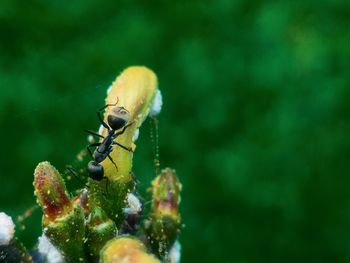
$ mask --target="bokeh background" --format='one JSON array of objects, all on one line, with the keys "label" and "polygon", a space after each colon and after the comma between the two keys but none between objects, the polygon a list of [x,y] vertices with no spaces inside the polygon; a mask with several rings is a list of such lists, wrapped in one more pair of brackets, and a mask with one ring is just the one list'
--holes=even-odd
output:
[{"label": "bokeh background", "polygon": [[[1,0],[0,5],[0,100],[1,172],[0,209],[16,217],[34,204],[32,181],[34,168],[39,161],[48,160],[62,170],[87,143],[83,129],[98,127],[95,111],[103,105],[106,88],[124,68],[131,65],[146,65],[157,73],[164,99],[163,110],[159,118],[159,140],[161,165],[175,168],[183,184],[182,213],[185,226],[182,232],[183,262],[350,262],[350,65],[350,1],[245,1],[241,0],[141,1],[53,1],[33,0],[25,1]],[[154,175],[151,124],[147,122],[142,128],[135,157],[134,170],[141,183],[141,191],[145,191]],[[16,231],[30,248],[40,233],[40,212],[36,211],[26,222],[26,229]]]}]

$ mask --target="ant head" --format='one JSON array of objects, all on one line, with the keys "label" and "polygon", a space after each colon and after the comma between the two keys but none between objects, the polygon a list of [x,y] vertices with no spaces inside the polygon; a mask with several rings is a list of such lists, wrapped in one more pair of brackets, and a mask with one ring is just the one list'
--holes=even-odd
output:
[{"label": "ant head", "polygon": [[91,179],[98,181],[101,181],[103,179],[104,175],[104,170],[102,165],[94,161],[91,161],[88,163],[87,170]]},{"label": "ant head", "polygon": [[129,116],[130,116],[129,112],[123,107],[115,107],[108,116],[107,119],[108,124],[113,130],[117,130],[125,126],[129,120]]}]

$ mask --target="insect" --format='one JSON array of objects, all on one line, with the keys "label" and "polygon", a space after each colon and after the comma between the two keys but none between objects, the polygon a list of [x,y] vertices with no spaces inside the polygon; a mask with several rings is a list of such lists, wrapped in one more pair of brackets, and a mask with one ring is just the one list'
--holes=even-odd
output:
[{"label": "insect", "polygon": [[[100,163],[107,158],[112,162],[117,169],[118,169],[116,164],[110,155],[113,150],[113,146],[116,145],[128,151],[132,152],[132,149],[121,144],[115,141],[118,136],[122,135],[129,126],[134,122],[128,123],[129,119],[129,112],[123,107],[116,107],[111,110],[107,117],[107,124],[103,119],[101,113],[103,111],[110,106],[116,106],[118,99],[117,102],[113,104],[107,104],[96,113],[102,126],[106,128],[108,132],[107,136],[105,137],[95,132],[88,130],[85,131],[92,135],[102,138],[102,142],[94,143],[87,146],[87,149],[93,159],[93,160],[89,162],[87,166],[87,170],[89,175],[93,180],[100,181],[104,178],[104,171],[103,167]],[[90,148],[97,147],[93,153]]]}]

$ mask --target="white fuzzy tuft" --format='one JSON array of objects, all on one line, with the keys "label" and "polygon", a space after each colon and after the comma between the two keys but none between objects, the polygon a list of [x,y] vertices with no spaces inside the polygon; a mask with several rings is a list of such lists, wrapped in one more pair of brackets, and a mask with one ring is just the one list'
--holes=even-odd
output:
[{"label": "white fuzzy tuft", "polygon": [[105,128],[103,125],[100,125],[98,132],[98,134],[102,135],[102,133]]},{"label": "white fuzzy tuft", "polygon": [[93,136],[92,135],[88,135],[87,138],[87,140],[90,144],[95,143],[95,140]]},{"label": "white fuzzy tuft", "polygon": [[127,195],[127,203],[128,205],[125,209],[124,207],[124,212],[127,214],[136,214],[140,212],[142,207],[142,205],[140,201],[134,194],[130,193],[128,194]]},{"label": "white fuzzy tuft", "polygon": [[155,97],[152,103],[152,104],[149,115],[152,117],[153,117],[159,114],[161,110],[163,102],[162,101],[162,97],[161,93],[159,89],[157,89]]},{"label": "white fuzzy tuft", "polygon": [[134,143],[138,138],[139,136],[139,129],[136,129],[132,139]]},{"label": "white fuzzy tuft", "polygon": [[168,255],[169,263],[180,263],[181,255],[181,244],[177,240],[171,248]]},{"label": "white fuzzy tuft", "polygon": [[15,230],[15,225],[13,222],[12,218],[3,212],[0,212],[0,245],[8,245],[13,238]]},{"label": "white fuzzy tuft", "polygon": [[46,261],[44,262],[51,263],[65,263],[65,261],[64,259],[58,250],[53,245],[47,237],[43,234],[39,239],[38,249],[41,254],[46,257]]},{"label": "white fuzzy tuft", "polygon": [[113,86],[114,85],[110,85],[107,90],[106,92],[107,96],[110,92]]}]

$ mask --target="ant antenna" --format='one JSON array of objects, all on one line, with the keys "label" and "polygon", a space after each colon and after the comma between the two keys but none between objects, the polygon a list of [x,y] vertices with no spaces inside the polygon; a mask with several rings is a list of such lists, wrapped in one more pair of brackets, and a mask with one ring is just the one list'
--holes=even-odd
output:
[{"label": "ant antenna", "polygon": [[100,112],[111,106],[116,106],[117,105],[119,101],[119,97],[117,97],[117,101],[115,103],[111,103],[107,104],[99,110]]},{"label": "ant antenna", "polygon": [[159,145],[159,136],[158,125],[159,121],[158,120],[156,117],[151,117],[150,120],[150,135],[153,146],[154,162],[155,172],[157,176],[160,172],[160,164]]},{"label": "ant antenna", "polygon": [[107,177],[104,179],[106,179],[105,190],[107,195],[109,195],[109,190],[108,192],[109,186],[109,181]]},{"label": "ant antenna", "polygon": [[[66,165],[66,170],[71,174],[83,185],[85,185],[85,182],[80,178],[79,173],[72,165]],[[70,181],[70,177],[68,174],[67,179],[69,181]]]}]

